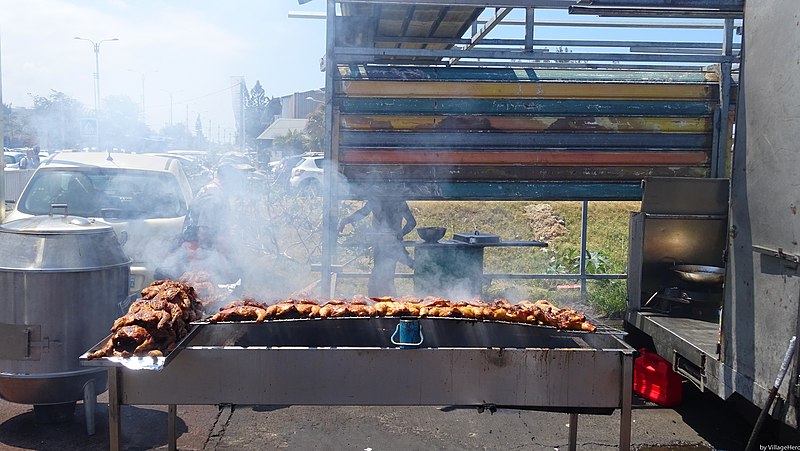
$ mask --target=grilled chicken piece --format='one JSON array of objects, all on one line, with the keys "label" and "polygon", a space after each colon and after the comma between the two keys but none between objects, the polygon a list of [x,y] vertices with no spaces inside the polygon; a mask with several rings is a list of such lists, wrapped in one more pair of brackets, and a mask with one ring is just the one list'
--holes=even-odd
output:
[{"label": "grilled chicken piece", "polygon": [[250,305],[240,305],[223,310],[210,317],[208,321],[212,323],[223,322],[250,321],[263,322],[267,316],[267,311],[265,308],[257,307]]},{"label": "grilled chicken piece", "polygon": [[177,345],[177,341],[185,337],[188,333],[187,323],[202,316],[202,305],[198,302],[193,288],[183,283],[169,280],[159,280],[142,290],[142,298],[132,303],[127,313],[115,321],[111,329],[112,335],[104,347],[89,355],[89,358],[98,358],[106,356],[120,356],[124,357],[149,355],[156,356],[173,349]]},{"label": "grilled chicken piece", "polygon": [[308,300],[307,299],[296,301],[295,308],[300,317],[305,318],[314,318],[319,316],[320,306],[318,303],[312,300]]}]

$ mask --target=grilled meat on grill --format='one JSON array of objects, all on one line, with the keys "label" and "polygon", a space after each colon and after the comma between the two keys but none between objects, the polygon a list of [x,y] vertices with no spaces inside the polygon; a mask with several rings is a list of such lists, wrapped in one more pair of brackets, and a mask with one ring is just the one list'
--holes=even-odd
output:
[{"label": "grilled meat on grill", "polygon": [[285,300],[269,306],[250,299],[235,301],[221,308],[220,312],[209,318],[210,322],[254,321],[259,322],[271,319],[362,317],[447,317],[545,325],[561,329],[580,330],[593,332],[597,327],[587,320],[584,314],[568,308],[559,308],[544,299],[533,302],[525,300],[513,305],[503,298],[490,304],[476,300],[465,302],[456,302],[436,297],[427,297],[423,299],[405,298],[376,298],[370,299],[357,295],[351,301],[339,300],[329,300],[321,304],[313,300]]},{"label": "grilled meat on grill", "polygon": [[267,316],[267,309],[250,305],[240,305],[225,309],[214,315],[208,320],[212,323],[226,321],[264,321]]},{"label": "grilled meat on grill", "polygon": [[158,280],[141,291],[142,298],[132,303],[127,313],[115,321],[111,329],[112,334],[105,346],[88,356],[89,359],[111,356],[127,357],[134,356],[159,356],[174,349],[178,341],[188,334],[187,324],[203,316],[202,306],[197,299],[194,289],[186,284],[169,280]]}]

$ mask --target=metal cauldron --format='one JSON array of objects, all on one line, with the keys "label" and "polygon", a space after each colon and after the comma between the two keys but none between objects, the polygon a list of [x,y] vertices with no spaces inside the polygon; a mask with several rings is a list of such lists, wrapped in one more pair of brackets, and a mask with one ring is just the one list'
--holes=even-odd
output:
[{"label": "metal cauldron", "polygon": [[60,417],[72,416],[77,399],[86,402],[87,432],[94,433],[93,413],[96,396],[107,389],[107,373],[101,369],[81,367],[78,357],[87,349],[107,335],[111,324],[121,313],[119,304],[124,301],[128,293],[131,260],[127,257],[110,226],[98,224],[85,218],[66,216],[38,216],[5,223],[0,228],[0,338],[0,397],[11,402],[33,405],[38,419],[45,419],[45,412],[57,413]]}]

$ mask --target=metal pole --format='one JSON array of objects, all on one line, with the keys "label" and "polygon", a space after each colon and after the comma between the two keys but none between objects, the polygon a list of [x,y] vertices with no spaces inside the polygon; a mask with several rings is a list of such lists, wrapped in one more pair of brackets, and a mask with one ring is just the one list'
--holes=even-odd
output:
[{"label": "metal pole", "polygon": [[95,90],[94,94],[95,100],[95,117],[96,121],[95,126],[95,142],[97,150],[99,150],[100,144],[100,119],[99,115],[100,93],[100,79],[99,60],[100,46],[102,42],[117,41],[119,38],[104,39],[96,42],[90,39],[79,37],[74,37],[74,39],[87,41],[92,44],[95,55],[96,70],[95,73]]},{"label": "metal pole", "polygon": [[578,413],[569,413],[569,438],[568,447],[569,451],[577,451],[577,437],[578,417]]},{"label": "metal pole", "polygon": [[764,421],[775,398],[786,374],[795,351],[796,343],[796,336],[792,336],[780,368],[777,377],[773,386],[769,391],[767,402],[761,411],[747,444],[746,451],[751,451],[756,449],[757,439]]},{"label": "metal pole", "polygon": [[620,428],[619,449],[623,451],[629,450],[631,445],[632,406],[633,358],[631,354],[622,353],[620,357],[622,360],[622,383],[621,392],[622,396],[620,418]]},{"label": "metal pole", "polygon": [[99,113],[100,91],[99,57],[100,43],[95,43],[93,42],[96,66],[95,79],[95,116],[96,120],[95,129],[95,144],[96,150],[100,151],[100,118]]},{"label": "metal pole", "polygon": [[334,73],[337,69],[334,52],[336,27],[336,9],[334,0],[328,0],[327,7],[327,26],[325,64],[326,75],[325,104],[325,123],[326,131],[324,141],[325,160],[327,160],[327,167],[323,172],[323,216],[321,268],[321,296],[332,296],[332,282],[331,269],[336,250],[338,232],[336,228],[339,204],[334,175],[338,175],[338,146],[334,142],[333,132],[339,125],[334,122],[333,103],[335,85],[333,81]]},{"label": "metal pole", "polygon": [[108,403],[109,425],[109,445],[111,451],[120,451],[122,447],[120,400],[119,383],[120,369],[116,367],[110,367],[108,370]]},{"label": "metal pole", "polygon": [[245,128],[246,117],[245,92],[244,77],[241,78],[240,85],[241,107],[241,130],[240,149],[243,153],[245,149],[245,139],[246,126]]},{"label": "metal pole", "polygon": [[168,451],[177,451],[177,406],[174,404],[168,404]]},{"label": "metal pole", "polygon": [[95,58],[96,67],[95,78],[95,111],[98,112],[99,110],[100,88],[100,82],[99,61],[100,43],[93,43]]},{"label": "metal pole", "polygon": [[[3,158],[3,166],[4,164],[4,142],[5,114],[1,114],[4,110],[2,100],[2,47],[0,44],[0,158]],[[0,222],[4,222],[6,214],[5,191],[5,172],[3,169],[0,173]]]},{"label": "metal pole", "polygon": [[97,398],[94,379],[90,379],[83,387],[84,414],[85,418],[87,435],[95,435],[96,429],[95,419],[96,409],[96,396]]},{"label": "metal pole", "polygon": [[142,93],[141,92],[142,117],[142,122],[146,123],[145,102],[145,75],[143,72],[141,75]]},{"label": "metal pole", "polygon": [[587,245],[588,201],[583,200],[582,205],[581,237],[581,243],[579,265],[581,299],[585,299],[587,294],[586,280],[586,265]]}]

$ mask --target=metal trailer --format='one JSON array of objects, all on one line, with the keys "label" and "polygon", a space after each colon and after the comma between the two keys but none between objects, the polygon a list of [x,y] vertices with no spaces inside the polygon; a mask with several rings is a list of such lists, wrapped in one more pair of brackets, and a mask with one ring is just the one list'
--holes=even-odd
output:
[{"label": "metal trailer", "polygon": [[[800,333],[800,278],[797,271],[800,264],[800,222],[797,215],[800,156],[797,146],[800,141],[800,124],[797,120],[800,103],[800,51],[796,44],[800,39],[800,24],[796,2],[792,0],[767,0],[746,3],[742,61],[738,93],[735,142],[730,177],[730,194],[725,180],[714,188],[722,197],[698,199],[694,189],[692,209],[680,209],[677,201],[661,212],[652,205],[643,207],[642,218],[632,224],[632,253],[630,262],[628,323],[651,338],[659,354],[673,362],[676,371],[703,389],[726,399],[736,394],[760,408],[765,405],[790,339]],[[661,258],[676,253],[662,245],[677,236],[700,236],[703,243],[685,249],[684,258],[694,258],[693,263],[726,266],[726,274],[719,318],[655,313],[644,307],[670,264]],[[770,414],[793,428],[800,426],[798,407],[800,393],[798,360],[795,356]],[[682,186],[673,180],[673,186]]]},{"label": "metal trailer", "polygon": [[[685,177],[724,177],[732,123],[729,117],[738,47],[733,37],[742,15],[743,0],[657,1],[606,1],[583,5],[574,0],[328,0],[326,19],[327,34],[325,104],[326,137],[323,200],[322,293],[334,293],[336,280],[366,275],[342,270],[335,228],[343,201],[369,197],[432,200],[580,200],[584,207],[581,256],[586,255],[586,211],[590,201],[641,199],[641,179],[652,176]],[[538,39],[539,30],[556,26],[568,32],[576,27],[696,29],[719,29],[716,42],[645,41],[628,39]],[[588,278],[625,278],[624,274],[589,275],[582,257],[579,274],[491,274],[483,278],[542,279],[580,279],[583,295]],[[556,8],[579,14],[641,17],[636,20],[542,20],[536,11]]]},{"label": "metal trailer", "polygon": [[609,414],[620,408],[620,449],[629,450],[631,435],[631,390],[634,352],[613,329],[602,328],[596,333],[560,331],[551,327],[446,318],[419,318],[422,345],[410,348],[394,338],[400,318],[331,318],[327,319],[276,320],[263,323],[235,323],[197,324],[192,333],[165,357],[87,359],[87,354],[105,344],[105,340],[80,357],[84,365],[108,366],[110,449],[122,450],[120,405],[168,405],[168,442],[170,451],[177,448],[176,405],[231,404],[289,405],[466,406],[546,410],[569,413],[569,449],[576,450],[578,414]]}]

